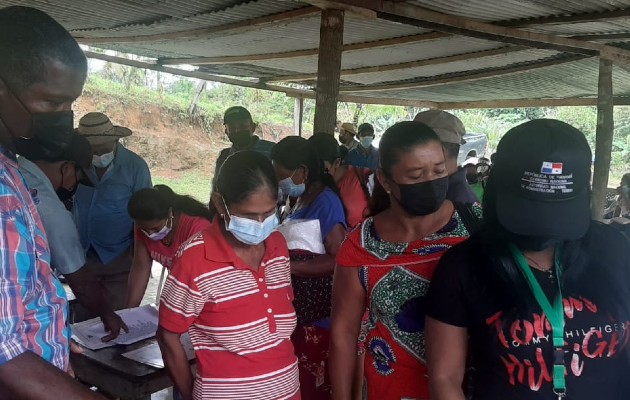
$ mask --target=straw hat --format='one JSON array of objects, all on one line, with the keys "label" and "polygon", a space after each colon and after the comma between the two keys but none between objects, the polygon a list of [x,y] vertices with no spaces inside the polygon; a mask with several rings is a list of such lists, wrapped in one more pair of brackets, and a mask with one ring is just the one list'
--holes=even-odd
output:
[{"label": "straw hat", "polygon": [[130,129],[120,126],[115,126],[105,114],[98,112],[92,112],[85,115],[80,119],[77,133],[86,138],[92,145],[96,145],[114,141],[120,138],[129,136],[133,133]]}]

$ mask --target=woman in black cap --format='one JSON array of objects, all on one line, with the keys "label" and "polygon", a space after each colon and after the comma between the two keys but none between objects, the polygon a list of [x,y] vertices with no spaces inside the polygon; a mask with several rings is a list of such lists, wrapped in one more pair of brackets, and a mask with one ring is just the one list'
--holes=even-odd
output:
[{"label": "woman in black cap", "polygon": [[589,180],[590,176],[591,152],[583,133],[558,120],[534,120],[512,128],[501,141],[487,185],[484,200],[484,220],[481,230],[465,242],[453,248],[442,258],[431,284],[426,325],[428,368],[433,400],[464,400],[463,382],[468,359],[472,372],[469,397],[476,400],[504,399],[523,400],[562,399],[579,400],[604,399],[608,400],[627,399],[630,380],[628,346],[630,339],[630,248],[626,239],[612,228],[591,220]]}]

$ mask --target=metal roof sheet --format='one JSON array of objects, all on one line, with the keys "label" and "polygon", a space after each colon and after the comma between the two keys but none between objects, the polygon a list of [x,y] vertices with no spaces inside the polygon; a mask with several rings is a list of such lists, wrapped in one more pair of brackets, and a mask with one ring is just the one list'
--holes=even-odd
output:
[{"label": "metal roof sheet", "polygon": [[[25,4],[45,10],[76,35],[87,38],[132,37],[173,33],[207,28],[220,28],[210,35],[168,40],[103,44],[99,47],[155,58],[219,57],[245,56],[316,49],[319,45],[320,18],[318,13],[283,20],[274,24],[247,25],[247,21],[309,6],[297,1],[277,0],[121,0],[0,0],[0,7]],[[596,94],[598,65],[595,58],[472,81],[423,88],[388,90],[381,92],[361,92],[362,96],[441,101],[465,101],[520,98],[592,96]],[[630,10],[630,0],[412,0],[407,3],[452,15],[486,21],[526,21],[542,17],[565,16],[609,11]],[[380,72],[372,72],[342,76],[343,86],[358,86],[423,81],[449,76],[460,76],[478,72],[528,65],[566,55],[556,51],[532,49],[468,59]],[[341,69],[353,69],[397,64],[478,52],[506,47],[505,43],[459,36],[450,36],[437,39],[363,48],[344,52]],[[317,69],[317,55],[202,66],[202,70],[216,74],[264,79],[299,74],[314,74]],[[369,43],[425,33],[429,31],[413,26],[346,13],[343,44]],[[602,40],[630,50],[630,17],[603,21],[529,25],[522,29],[563,36],[603,34],[623,34],[628,36]],[[615,68],[615,94],[630,94],[630,72],[623,68]],[[232,26],[244,22],[245,28],[220,32],[221,26]]]},{"label": "metal roof sheet", "polygon": [[444,13],[486,21],[514,20],[559,15],[566,15],[605,11],[630,7],[630,1],[612,0],[414,0],[407,3]]}]

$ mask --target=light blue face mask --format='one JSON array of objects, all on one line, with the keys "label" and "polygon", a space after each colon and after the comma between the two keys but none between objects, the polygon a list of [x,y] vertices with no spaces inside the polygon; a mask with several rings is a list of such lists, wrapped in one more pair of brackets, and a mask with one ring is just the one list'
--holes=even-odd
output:
[{"label": "light blue face mask", "polygon": [[293,182],[292,178],[295,173],[295,170],[291,176],[279,181],[279,187],[285,197],[292,197],[296,198],[302,196],[305,191],[305,184],[303,183],[298,185]]},{"label": "light blue face mask", "polygon": [[226,210],[230,219],[228,224],[226,220],[226,230],[232,234],[236,239],[247,245],[257,245],[261,243],[269,237],[271,233],[275,230],[279,223],[276,212],[268,217],[262,222],[246,218],[231,215],[226,205]]}]

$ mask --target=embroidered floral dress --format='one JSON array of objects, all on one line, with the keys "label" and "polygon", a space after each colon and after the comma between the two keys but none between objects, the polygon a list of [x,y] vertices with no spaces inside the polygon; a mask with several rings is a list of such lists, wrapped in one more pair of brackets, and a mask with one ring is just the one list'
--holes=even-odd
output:
[{"label": "embroidered floral dress", "polygon": [[[429,399],[427,372],[425,361],[425,341],[424,334],[425,300],[434,270],[445,251],[467,238],[468,232],[456,211],[449,222],[439,231],[423,239],[408,243],[392,243],[380,239],[375,229],[373,219],[369,218],[351,232],[340,249],[337,261],[340,266],[357,268],[362,284],[366,291],[369,318],[367,323],[365,369],[369,399]],[[475,206],[474,212],[480,215],[480,210]]]}]

